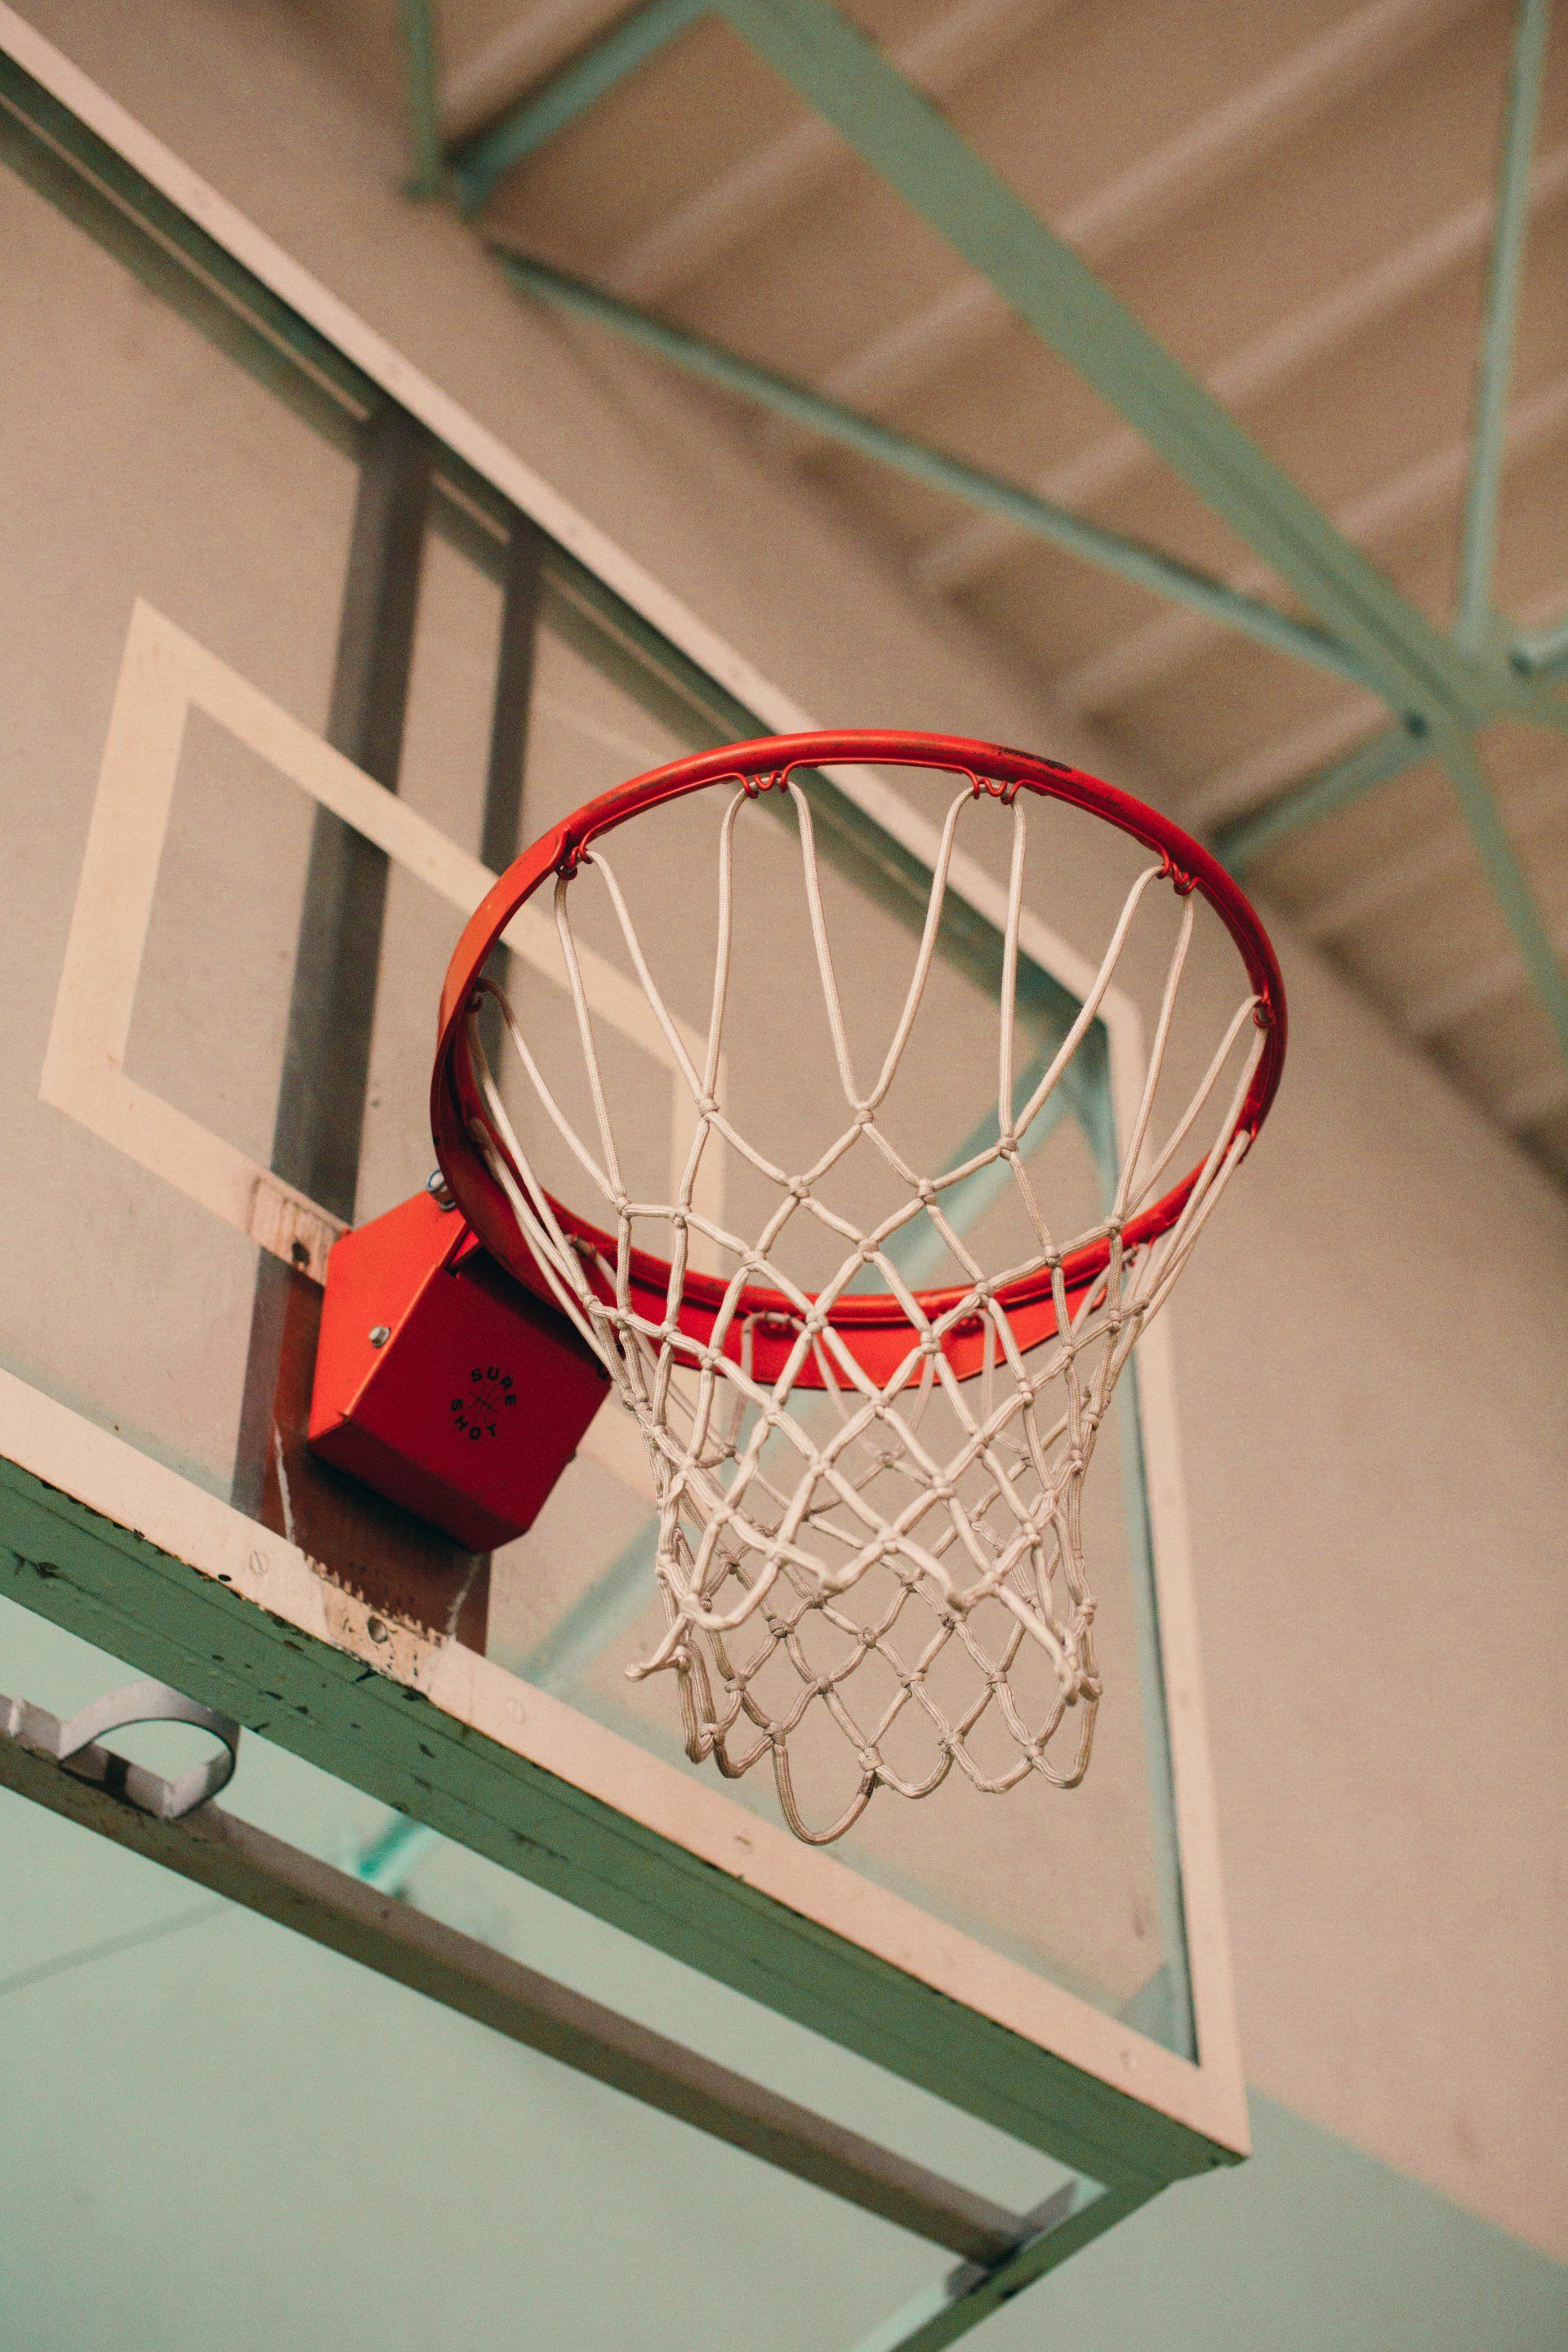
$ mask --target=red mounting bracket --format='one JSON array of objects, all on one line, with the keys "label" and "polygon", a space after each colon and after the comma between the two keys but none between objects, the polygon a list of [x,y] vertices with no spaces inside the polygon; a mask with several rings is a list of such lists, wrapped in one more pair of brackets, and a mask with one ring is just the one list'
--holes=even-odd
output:
[{"label": "red mounting bracket", "polygon": [[526,1531],[570,1460],[609,1388],[606,1373],[564,1317],[516,1283],[489,1255],[455,1212],[426,1191],[339,1240],[330,1256],[309,1426],[311,1451],[475,1552],[489,1551]]}]

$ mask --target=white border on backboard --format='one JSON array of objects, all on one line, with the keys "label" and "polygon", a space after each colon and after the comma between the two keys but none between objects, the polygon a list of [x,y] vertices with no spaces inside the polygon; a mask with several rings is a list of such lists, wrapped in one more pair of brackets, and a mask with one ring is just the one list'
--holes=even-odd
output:
[{"label": "white border on backboard", "polygon": [[[321,1280],[342,1221],[132,1078],[123,1066],[188,713],[197,709],[468,918],[497,877],[484,866],[144,601],[136,602],[126,639],[40,1085],[41,1098],[85,1124],[168,1183]],[[584,943],[576,955],[590,1008],[672,1074],[671,1168],[678,1180],[689,1156],[695,1118],[666,1038],[641,988]],[[563,987],[562,958],[549,915],[531,902],[514,918],[504,937],[512,951]],[[700,1063],[703,1040],[687,1029],[682,1042]]]},{"label": "white border on backboard", "polygon": [[[483,865],[143,600],[131,615],[39,1087],[41,1099],[84,1125],[154,1175],[278,1255],[324,1280],[327,1255],[343,1223],[318,1203],[129,1075],[125,1057],[188,715],[197,709],[468,918],[496,877]],[[591,1009],[670,1074],[672,1171],[678,1180],[689,1156],[696,1110],[644,991],[589,947],[578,943],[577,960]],[[604,1415],[583,1449],[644,1493],[650,1483],[634,1428]],[[508,948],[562,985],[561,954],[549,914],[531,903],[507,928]],[[703,1042],[679,1024],[687,1049],[700,1065]],[[710,1154],[710,1187],[721,1186],[721,1162]]]},{"label": "white border on backboard", "polygon": [[[731,1874],[1175,2119],[1240,2152],[1248,2143],[1202,1695],[1167,1324],[1156,1321],[1140,1343],[1140,1394],[1190,1970],[1200,2062],[1190,2063],[865,1879],[468,1651],[445,1643],[412,1663],[437,1704]],[[776,732],[808,731],[815,722],[486,429],[164,147],[0,0],[0,47],[237,260]],[[351,1598],[325,1584],[298,1551],[160,1465],[9,1376],[0,1374],[0,1448],[117,1522],[132,1528],[257,1601],[346,1646],[358,1646]],[[845,793],[923,864],[933,863],[934,830],[880,780],[858,770],[834,773]],[[1137,1008],[1119,992],[1104,1001],[1115,1115],[1123,1134],[1135,1106],[1143,1055]],[[1019,938],[1026,953],[1080,996],[1091,977],[1082,958],[1037,919],[1026,917]],[[951,885],[1000,929],[1005,919],[1004,891],[970,859],[953,859]],[[298,1199],[262,1213],[247,1195],[240,1223],[315,1207]],[[92,1083],[108,1090],[100,1061]]]}]

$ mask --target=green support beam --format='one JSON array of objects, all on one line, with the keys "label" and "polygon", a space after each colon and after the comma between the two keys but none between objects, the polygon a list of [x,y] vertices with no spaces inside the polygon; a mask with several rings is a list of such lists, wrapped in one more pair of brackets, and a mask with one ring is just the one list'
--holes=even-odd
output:
[{"label": "green support beam", "polygon": [[[1558,717],[1508,664],[1446,640],[1259,447],[1212,394],[1173,360],[1074,252],[1023,204],[933,106],[826,0],[715,0],[725,19],[991,285],[1026,326],[1069,363],[1147,440],[1152,449],[1285,581],[1373,679],[1397,719],[1420,720],[1441,737],[1445,764],[1489,879],[1566,1057],[1568,1054],[1568,984],[1473,751],[1473,729],[1510,709],[1553,726]],[[1499,203],[1500,271],[1494,270],[1493,327],[1499,350],[1509,348],[1524,204],[1513,180],[1526,184],[1545,0],[1523,0],[1504,182]]]},{"label": "green support beam", "polygon": [[1239,877],[1291,834],[1346,806],[1432,756],[1432,741],[1423,731],[1398,726],[1373,737],[1352,752],[1244,815],[1211,829],[1209,845],[1231,872]]},{"label": "green support beam", "polygon": [[1462,542],[1455,637],[1461,648],[1475,655],[1486,650],[1494,631],[1491,593],[1505,448],[1507,406],[1530,208],[1530,179],[1551,15],[1551,0],[1520,0],[1500,166],[1493,243],[1475,390],[1473,434]]},{"label": "green support beam", "polygon": [[498,181],[519,162],[542,146],[705,13],[706,0],[645,0],[498,121],[455,150],[448,160],[463,211],[470,215],[483,207]]},{"label": "green support beam", "polygon": [[[1521,0],[1468,492],[1459,625],[1450,642],[1250,438],[1217,400],[1163,349],[1078,256],[1023,204],[921,93],[827,0],[711,0],[712,8],[993,287],[1025,325],[1075,369],[1295,593],[1321,626],[1311,626],[1135,542],[519,255],[501,257],[514,282],[905,474],[1005,516],[1016,525],[1296,656],[1359,679],[1382,696],[1397,725],[1349,757],[1217,832],[1221,854],[1239,871],[1280,840],[1439,751],[1489,877],[1543,1006],[1568,1055],[1568,985],[1473,750],[1476,730],[1500,716],[1568,730],[1568,709],[1547,685],[1568,663],[1568,626],[1519,641],[1504,655],[1489,600],[1506,397],[1550,0]],[[622,22],[467,154],[474,188],[575,115],[701,11],[687,0],[656,0]]]},{"label": "green support beam", "polygon": [[1521,638],[1514,649],[1514,659],[1524,674],[1534,678],[1548,680],[1568,671],[1568,614],[1550,628]]},{"label": "green support beam", "polygon": [[1484,773],[1472,739],[1458,731],[1446,733],[1436,745],[1497,899],[1516,942],[1529,979],[1552,1025],[1563,1058],[1568,1061],[1568,982]]},{"label": "green support beam", "polygon": [[1174,361],[1075,253],[1027,208],[929,101],[826,0],[715,0],[730,24],[996,291],[1027,327],[1061,356],[1147,440],[1152,447],[1299,595],[1310,613],[1354,654],[1397,714],[1479,720],[1489,715],[1490,694],[1478,696],[1472,667],[1251,439],[1218,401]]},{"label": "green support beam", "polygon": [[989,2269],[967,2264],[920,2295],[859,2343],[855,2352],[944,2352],[1014,2297],[1148,2202],[1153,2188],[1120,2188],[1088,2196],[1079,2191],[1068,2211],[1026,2242],[1005,2260]]},{"label": "green support beam", "polygon": [[1003,515],[1025,530],[1159,594],[1184,603],[1279,651],[1366,686],[1371,682],[1352,656],[1331,637],[1153,549],[1109,530],[1002,478],[994,477],[722,348],[667,323],[531,257],[497,246],[496,256],[514,285],[562,309],[611,328],[678,366],[941,491]]},{"label": "green support beam", "polygon": [[411,147],[411,172],[406,192],[416,198],[428,199],[441,194],[447,179],[439,119],[439,54],[431,0],[399,0],[399,16],[405,49],[405,86]]}]

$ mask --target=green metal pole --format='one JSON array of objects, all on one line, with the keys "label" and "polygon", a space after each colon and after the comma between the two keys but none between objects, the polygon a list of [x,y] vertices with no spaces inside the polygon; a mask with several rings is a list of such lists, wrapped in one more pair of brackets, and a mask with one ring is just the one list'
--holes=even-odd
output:
[{"label": "green metal pole", "polygon": [[1233,874],[1240,876],[1288,835],[1353,803],[1366,793],[1405,772],[1433,754],[1430,739],[1419,730],[1400,726],[1373,737],[1347,757],[1324,769],[1246,814],[1213,828],[1208,836],[1210,847]]},{"label": "green metal pole", "polygon": [[1540,912],[1479,760],[1473,739],[1457,732],[1444,732],[1434,748],[1442,760],[1494,892],[1517,944],[1529,978],[1554,1031],[1564,1059],[1568,1061],[1568,981]]},{"label": "green metal pole", "polygon": [[1247,436],[1218,401],[1167,352],[1074,252],[1027,208],[926,99],[825,0],[714,0],[720,13],[998,293],[1026,325],[1072,365],[1300,596],[1359,661],[1397,713],[1478,721],[1491,714],[1493,691],[1457,651]]},{"label": "green metal pole", "polygon": [[1110,2187],[1089,2198],[1078,2190],[1066,2215],[1024,2241],[1014,2253],[990,2269],[967,2264],[921,2294],[861,2341],[856,2352],[944,2352],[1023,2291],[1094,2240],[1123,2221],[1157,2193],[1157,2182]]},{"label": "green metal pole", "polygon": [[613,297],[531,258],[496,247],[497,257],[515,285],[561,308],[606,326],[682,367],[931,487],[1001,514],[1024,530],[1162,595],[1187,604],[1275,649],[1364,686],[1372,683],[1353,656],[1329,635],[1142,544],[1111,532],[1016,485],[994,477],[724,349],[661,321]]},{"label": "green metal pole", "polygon": [[[1230,856],[1251,863],[1274,841],[1407,768],[1420,755],[1420,729],[1469,730],[1499,716],[1568,730],[1568,708],[1545,688],[1568,665],[1568,623],[1503,649],[1487,609],[1506,383],[1549,0],[1521,0],[1498,212],[1488,333],[1478,389],[1478,438],[1469,491],[1464,623],[1450,644],[1247,436],[1229,414],[1142,329],[1083,263],[1009,192],[938,111],[826,0],[708,0],[1003,296],[1025,324],[1066,358],[1331,626],[1321,630],[1001,479],[520,256],[506,257],[514,279],[807,426],[1289,655],[1371,686],[1408,725],[1219,832]],[[647,0],[452,161],[467,207],[481,205],[499,174],[563,127],[703,12],[700,0]]]},{"label": "green metal pole", "polygon": [[[935,108],[826,0],[711,0],[716,11],[993,286],[1028,328],[1071,363],[1332,630],[1329,635],[1022,490],[518,256],[504,257],[516,282],[616,328],[679,362],[929,483],[943,488],[1286,651],[1370,683],[1406,726],[1226,832],[1232,857],[1255,859],[1267,842],[1412,765],[1429,730],[1537,992],[1568,1055],[1568,993],[1549,939],[1474,753],[1473,730],[1505,712],[1555,729],[1568,723],[1521,647],[1508,660],[1492,646],[1489,588],[1506,386],[1548,0],[1521,0],[1479,414],[1465,569],[1468,642],[1447,642],[1039,219],[1007,188]],[[542,92],[535,128],[542,137],[650,51],[688,0],[655,0],[569,71],[564,99]]]},{"label": "green metal pole", "polygon": [[439,53],[431,0],[398,0],[405,54],[405,88],[410,130],[412,170],[406,193],[424,200],[440,194],[446,178],[439,121]]},{"label": "green metal pole", "polygon": [[703,14],[708,0],[645,0],[489,129],[460,145],[450,159],[463,209],[470,216],[483,206],[497,181],[517,163],[548,141]]},{"label": "green metal pole", "polygon": [[1521,670],[1530,677],[1545,679],[1568,670],[1568,614],[1550,628],[1521,638],[1515,648],[1515,656]]},{"label": "green metal pole", "polygon": [[1530,178],[1551,14],[1551,0],[1520,0],[1508,103],[1500,163],[1494,233],[1483,330],[1476,377],[1473,433],[1459,573],[1455,640],[1468,653],[1486,651],[1492,629],[1491,591],[1505,446],[1508,397],[1530,209]]}]

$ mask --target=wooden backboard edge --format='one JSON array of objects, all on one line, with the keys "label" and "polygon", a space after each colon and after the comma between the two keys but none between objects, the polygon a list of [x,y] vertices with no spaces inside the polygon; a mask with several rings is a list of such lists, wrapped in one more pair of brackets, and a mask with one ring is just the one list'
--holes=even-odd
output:
[{"label": "wooden backboard edge", "polygon": [[[204,1700],[429,1826],[1104,2182],[1169,2180],[1245,2154],[1233,2138],[1163,2111],[973,2009],[477,1730],[406,1677],[413,1634],[387,1626],[329,1587],[314,1630],[240,1593],[223,1577],[174,1556],[8,1458],[0,1464],[0,1588],[38,1613]],[[1145,2043],[1151,2073],[1198,2071]]]}]

